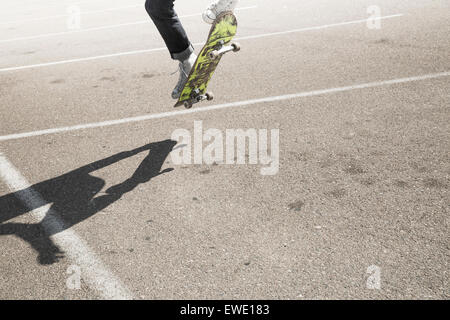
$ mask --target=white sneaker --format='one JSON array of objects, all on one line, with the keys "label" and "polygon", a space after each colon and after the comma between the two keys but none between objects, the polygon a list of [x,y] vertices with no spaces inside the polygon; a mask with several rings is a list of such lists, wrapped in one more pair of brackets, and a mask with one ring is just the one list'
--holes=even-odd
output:
[{"label": "white sneaker", "polygon": [[181,95],[181,94],[191,70],[194,65],[197,58],[197,55],[193,52],[188,59],[184,61],[179,63],[179,79],[177,84],[172,93],[172,98],[174,99],[178,99]]},{"label": "white sneaker", "polygon": [[239,0],[214,0],[214,2],[210,4],[210,5],[203,14],[202,16],[204,21],[209,24],[212,24],[221,13],[225,11],[233,11],[236,7]]}]

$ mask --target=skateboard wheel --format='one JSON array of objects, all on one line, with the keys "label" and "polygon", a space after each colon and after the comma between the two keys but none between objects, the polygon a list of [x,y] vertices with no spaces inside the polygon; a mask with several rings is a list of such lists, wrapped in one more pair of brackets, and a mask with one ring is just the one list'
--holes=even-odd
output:
[{"label": "skateboard wheel", "polygon": [[188,109],[192,108],[193,104],[187,101],[185,103],[184,101],[184,106],[187,110]]},{"label": "skateboard wheel", "polygon": [[235,42],[233,42],[232,44],[231,42],[231,45],[234,49],[233,48],[233,52],[237,52],[241,50],[241,47],[239,43]]},{"label": "skateboard wheel", "polygon": [[214,99],[214,97],[213,93],[209,92],[208,92],[205,94],[207,101],[210,101]]},{"label": "skateboard wheel", "polygon": [[212,61],[213,60],[217,59],[220,55],[218,51],[216,50],[212,51],[209,53],[209,57]]}]

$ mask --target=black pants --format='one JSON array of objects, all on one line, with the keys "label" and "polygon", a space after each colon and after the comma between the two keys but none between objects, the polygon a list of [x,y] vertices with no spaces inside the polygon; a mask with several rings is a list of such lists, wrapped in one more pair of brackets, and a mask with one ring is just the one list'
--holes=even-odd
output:
[{"label": "black pants", "polygon": [[187,59],[193,51],[193,48],[181,23],[174,9],[174,0],[146,0],[145,6],[146,10],[156,26],[166,44],[172,58],[178,60],[182,61]]}]

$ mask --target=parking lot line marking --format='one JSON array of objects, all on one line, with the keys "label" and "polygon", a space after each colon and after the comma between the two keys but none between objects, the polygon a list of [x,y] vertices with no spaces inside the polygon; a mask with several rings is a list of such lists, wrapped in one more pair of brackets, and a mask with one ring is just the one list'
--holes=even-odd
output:
[{"label": "parking lot line marking", "polygon": [[99,293],[102,298],[107,299],[123,299],[128,300],[133,299],[133,295],[104,265],[95,255],[88,246],[74,231],[64,228],[64,224],[59,217],[58,213],[52,209],[48,209],[49,204],[43,200],[40,194],[31,188],[30,184],[6,157],[0,151],[0,179],[6,183],[11,190],[30,210],[30,215],[37,223],[41,223],[45,231],[51,237],[52,241],[61,248],[73,263],[81,269],[81,276],[90,287]]},{"label": "parking lot line marking", "polygon": [[[10,67],[0,69],[0,72],[8,72],[36,68],[52,66],[72,63],[89,61],[102,59],[115,57],[148,53],[159,51],[167,50],[167,47],[161,47],[159,48],[147,49],[124,52],[89,57],[83,58],[77,58],[52,62],[42,63],[22,66]],[[340,23],[330,24],[320,26],[303,28],[299,29],[295,29],[272,33],[266,33],[252,36],[238,37],[234,40],[244,40],[275,36],[288,34],[297,32],[303,32],[323,29],[367,22],[367,19],[361,19],[359,20],[349,21]],[[394,15],[379,17],[380,20],[385,19],[390,19],[403,16],[403,13]],[[195,46],[204,44],[204,42],[193,43]]]},{"label": "parking lot line marking", "polygon": [[[143,20],[125,23],[95,27],[77,30],[50,33],[30,36],[26,36],[0,40],[0,43],[17,42],[15,41],[31,40],[51,37],[68,35],[81,33],[86,32],[98,31],[103,30],[123,27],[144,24],[150,24],[152,23],[150,19],[145,19],[147,20]],[[193,17],[202,15],[200,12],[195,14],[191,14],[178,17],[182,18]],[[237,11],[239,11],[257,8],[257,6],[246,7],[236,8]]]},{"label": "parking lot line marking", "polygon": [[[20,20],[1,22],[0,25],[14,24],[30,22],[39,21],[62,18],[66,18],[70,15],[66,14],[59,14],[61,15],[46,16],[37,18],[33,18]],[[82,15],[86,15],[100,13],[114,11],[140,7],[144,7],[143,3],[142,5],[132,5],[120,7],[116,7],[107,9],[88,11],[83,12],[82,10],[80,13]]]},{"label": "parking lot line marking", "polygon": [[15,67],[0,69],[0,72],[16,71],[20,70],[51,66],[79,62],[83,62],[102,59],[131,55],[134,55],[144,53],[149,53],[159,51],[168,50],[164,46],[159,48],[147,49],[125,52],[96,56],[83,58],[79,58],[60,61],[45,63],[30,65],[18,67]]},{"label": "parking lot line marking", "polygon": [[198,108],[173,111],[127,118],[122,119],[105,121],[57,128],[0,136],[0,142],[38,136],[67,132],[95,128],[104,127],[142,121],[180,116],[190,114],[230,108],[243,107],[263,103],[275,102],[315,96],[330,94],[363,89],[392,85],[425,80],[441,78],[450,76],[450,71],[446,72],[436,73],[418,76],[379,81],[340,87],[331,88],[284,95],[261,98],[209,106]]},{"label": "parking lot line marking", "polygon": [[[269,33],[261,35],[248,36],[240,37],[240,40],[255,39],[257,39],[263,37],[275,36],[280,35],[284,35],[292,33],[311,31],[324,29],[341,26],[356,24],[364,23],[368,21],[367,19],[359,19],[361,20],[357,20],[339,23],[330,24],[319,26],[312,27],[308,27],[296,29],[285,31]],[[394,15],[384,16],[377,19],[375,20],[382,20],[395,18],[400,17],[401,17],[405,14],[396,14]]]}]

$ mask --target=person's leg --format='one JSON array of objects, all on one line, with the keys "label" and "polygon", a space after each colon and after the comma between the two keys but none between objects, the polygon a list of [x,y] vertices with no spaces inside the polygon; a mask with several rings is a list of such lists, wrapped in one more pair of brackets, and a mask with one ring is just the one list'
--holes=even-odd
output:
[{"label": "person's leg", "polygon": [[[193,47],[189,40],[183,27],[174,9],[174,0],[146,0],[145,8],[151,18],[155,24],[166,44],[172,58],[180,61],[179,67],[180,75],[178,82],[171,96],[175,99],[179,98],[188,76],[196,60],[197,56],[195,55]],[[233,11],[239,0],[214,0],[203,15],[203,19],[208,23],[212,23],[221,12],[225,11]]]},{"label": "person's leg", "polygon": [[234,11],[239,1],[240,0],[213,0],[213,1],[203,14],[203,20],[208,23],[211,24],[213,23],[219,14],[225,11]]},{"label": "person's leg", "polygon": [[179,70],[180,74],[179,79],[172,93],[172,98],[178,99],[185,84],[188,76],[195,62],[197,57],[194,52],[194,48],[190,42],[184,29],[174,9],[174,0],[146,0],[145,8],[159,31],[173,59],[180,61],[179,66]]},{"label": "person's leg", "polygon": [[145,7],[147,12],[156,26],[167,46],[172,58],[182,62],[189,58],[189,56],[194,52],[193,48],[181,23],[174,9],[174,0],[146,0]]}]

